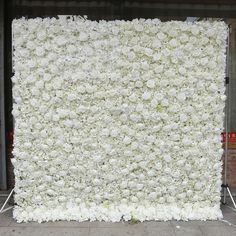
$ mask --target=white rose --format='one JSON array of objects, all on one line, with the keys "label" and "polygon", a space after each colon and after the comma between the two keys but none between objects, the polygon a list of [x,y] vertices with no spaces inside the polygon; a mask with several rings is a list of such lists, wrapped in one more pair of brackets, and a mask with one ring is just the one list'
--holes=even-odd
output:
[{"label": "white rose", "polygon": [[143,27],[141,24],[135,24],[134,27],[135,30],[139,32],[143,31],[144,28]]},{"label": "white rose", "polygon": [[67,43],[67,39],[63,36],[58,36],[55,40],[58,45],[61,46],[65,45]]},{"label": "white rose", "polygon": [[41,47],[37,47],[35,51],[36,55],[40,57],[44,55],[45,54],[45,50]]},{"label": "white rose", "polygon": [[125,136],[123,140],[123,143],[127,145],[131,143],[131,139],[127,136]]},{"label": "white rose", "polygon": [[151,99],[152,94],[149,92],[144,92],[142,95],[143,100],[147,100]]},{"label": "white rose", "polygon": [[142,111],[144,107],[143,104],[139,103],[141,104],[137,104],[136,109],[137,112],[141,112]]},{"label": "white rose", "polygon": [[143,86],[143,82],[141,81],[136,81],[135,84],[136,87],[141,88]]},{"label": "white rose", "polygon": [[169,43],[171,47],[177,47],[179,44],[177,40],[175,39],[171,39]]},{"label": "white rose", "polygon": [[155,86],[155,81],[153,80],[148,80],[146,84],[148,88],[154,88]]}]

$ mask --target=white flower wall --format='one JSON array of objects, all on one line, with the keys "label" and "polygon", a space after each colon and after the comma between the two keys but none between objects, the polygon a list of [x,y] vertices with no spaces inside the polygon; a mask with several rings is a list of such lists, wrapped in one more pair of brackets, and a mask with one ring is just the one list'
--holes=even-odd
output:
[{"label": "white flower wall", "polygon": [[222,22],[200,22],[192,23],[172,21],[163,23],[156,19],[151,20],[115,21],[92,21],[77,17],[61,19],[18,19],[13,22],[14,69],[13,86],[15,128],[14,139],[14,164],[16,180],[14,216],[18,222],[28,221],[69,220],[100,220],[116,222],[122,220],[163,220],[216,219],[222,217],[220,209],[221,170],[221,150],[220,134],[223,128],[223,113],[225,97],[224,79],[225,73],[227,26]]}]

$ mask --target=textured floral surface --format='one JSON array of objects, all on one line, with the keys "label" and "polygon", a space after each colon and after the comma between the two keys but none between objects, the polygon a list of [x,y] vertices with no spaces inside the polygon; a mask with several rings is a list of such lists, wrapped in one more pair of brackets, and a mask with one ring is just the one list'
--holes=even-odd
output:
[{"label": "textured floral surface", "polygon": [[58,19],[21,19],[13,21],[14,69],[13,86],[15,128],[14,145],[14,162],[16,180],[14,217],[20,222],[24,221],[73,220],[96,220],[115,221],[135,219],[141,220],[198,219],[216,219],[221,217],[220,205],[221,163],[220,159],[222,154],[220,133],[223,128],[225,51],[227,32],[227,26],[222,22],[200,22],[192,23],[172,21],[163,23],[158,20],[106,21],[95,22],[78,17],[70,18],[62,17]]}]

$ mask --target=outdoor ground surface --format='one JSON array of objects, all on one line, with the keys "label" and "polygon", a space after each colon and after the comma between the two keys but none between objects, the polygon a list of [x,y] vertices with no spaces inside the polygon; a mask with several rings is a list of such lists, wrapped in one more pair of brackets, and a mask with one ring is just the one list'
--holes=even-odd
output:
[{"label": "outdoor ground surface", "polygon": [[[157,222],[148,222],[132,224],[130,223],[116,223],[94,222],[87,222],[79,223],[74,221],[68,222],[63,221],[44,223],[39,224],[34,222],[32,223],[16,223],[14,219],[12,219],[12,211],[10,210],[0,215],[0,236],[73,236],[176,236],[229,236],[236,236],[236,210],[234,211],[231,207],[230,201],[228,201],[229,205],[222,206],[222,208],[224,219],[220,221],[191,221],[187,222],[179,221]],[[2,206],[2,199],[0,203]]]}]

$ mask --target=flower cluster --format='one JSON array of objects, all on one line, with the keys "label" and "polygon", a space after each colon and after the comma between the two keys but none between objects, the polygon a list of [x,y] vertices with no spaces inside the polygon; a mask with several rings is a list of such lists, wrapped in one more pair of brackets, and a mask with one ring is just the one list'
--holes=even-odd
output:
[{"label": "flower cluster", "polygon": [[14,102],[13,113],[15,120],[14,147],[14,157],[13,161],[16,179],[14,216],[18,222],[28,221],[69,220],[101,220],[113,222],[135,218],[141,221],[147,220],[192,219],[216,219],[220,217],[221,155],[220,133],[223,128],[223,113],[225,97],[224,79],[227,26],[222,22],[161,22],[157,19],[122,21],[92,21],[77,17],[60,17],[59,19],[53,18],[19,19],[13,21],[14,70],[13,83],[13,94]]}]

